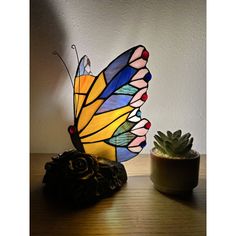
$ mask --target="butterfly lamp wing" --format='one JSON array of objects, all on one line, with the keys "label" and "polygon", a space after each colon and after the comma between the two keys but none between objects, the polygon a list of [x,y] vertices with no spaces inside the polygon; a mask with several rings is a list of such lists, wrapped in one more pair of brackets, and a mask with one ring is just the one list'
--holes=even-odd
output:
[{"label": "butterfly lamp wing", "polygon": [[129,160],[139,154],[146,144],[146,135],[151,125],[147,119],[141,117],[140,107],[144,104],[148,97],[147,93],[148,83],[151,79],[151,74],[146,66],[148,60],[149,54],[144,46],[139,45],[130,49],[123,53],[114,60],[97,76],[93,76],[90,70],[90,62],[87,56],[83,57],[79,64],[74,81],[74,124],[68,128],[72,141],[75,147],[82,152],[90,153],[112,160],[121,162]]}]

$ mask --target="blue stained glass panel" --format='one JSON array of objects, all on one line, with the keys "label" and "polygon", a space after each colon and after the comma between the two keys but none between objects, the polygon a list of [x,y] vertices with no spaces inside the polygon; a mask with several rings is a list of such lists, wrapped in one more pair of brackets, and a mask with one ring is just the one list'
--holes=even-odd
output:
[{"label": "blue stained glass panel", "polygon": [[138,154],[136,153],[130,152],[127,148],[119,147],[116,148],[117,152],[117,161],[121,162],[126,161],[132,158]]},{"label": "blue stained glass panel", "polygon": [[104,112],[113,110],[124,106],[128,105],[130,101],[132,98],[132,96],[126,95],[113,95],[107,99],[102,105],[96,113],[97,114],[102,113]]},{"label": "blue stained glass panel", "polygon": [[129,80],[133,77],[137,70],[129,66],[127,66],[115,76],[115,77],[110,83],[101,95],[100,98],[106,98],[111,95],[114,91],[118,89],[125,84],[129,82]]},{"label": "blue stained glass panel", "polygon": [[120,56],[111,63],[105,70],[105,75],[107,83],[109,83],[112,79],[121,69],[127,65],[131,54],[133,50],[133,49],[128,51],[127,52]]}]

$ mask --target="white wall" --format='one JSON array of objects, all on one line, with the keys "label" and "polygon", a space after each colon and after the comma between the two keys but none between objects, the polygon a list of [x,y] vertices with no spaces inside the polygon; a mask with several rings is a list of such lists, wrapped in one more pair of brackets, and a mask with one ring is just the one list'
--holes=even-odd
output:
[{"label": "white wall", "polygon": [[149,152],[153,145],[153,136],[157,130],[175,130],[180,128],[185,132],[191,132],[195,140],[194,148],[202,153],[206,153],[206,78],[205,31],[206,17],[205,0],[142,0],[130,1],[69,0],[31,0],[31,98],[30,102],[31,126],[31,152],[61,152],[72,146],[67,130],[68,125],[72,124],[73,119],[72,112],[72,88],[66,72],[58,59],[50,53],[56,49],[66,61],[73,76],[76,69],[77,62],[73,50],[69,47],[73,43],[77,45],[80,56],[87,54],[91,60],[93,73],[97,74],[112,60],[118,55],[132,46],[144,44],[150,53],[148,66],[153,76],[149,89],[149,99],[141,109],[143,116],[148,118],[153,123],[147,138],[148,145],[143,149],[143,153]]}]

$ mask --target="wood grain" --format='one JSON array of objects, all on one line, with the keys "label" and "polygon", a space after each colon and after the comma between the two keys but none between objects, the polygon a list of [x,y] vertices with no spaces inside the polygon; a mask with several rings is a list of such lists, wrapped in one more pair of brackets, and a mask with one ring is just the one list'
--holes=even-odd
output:
[{"label": "wood grain", "polygon": [[88,208],[80,210],[72,210],[61,206],[52,201],[48,201],[43,194],[43,189],[42,180],[44,173],[44,166],[45,162],[50,161],[51,154],[31,154],[31,180],[30,185],[31,197],[30,207],[31,219],[30,225],[31,229],[31,235],[45,236],[98,235],[159,235],[182,236],[199,236],[206,235],[206,155],[201,155],[200,168],[199,185],[194,190],[192,195],[188,198],[177,198],[164,195],[154,189],[149,177],[150,173],[150,160],[149,155],[141,155],[125,163],[125,165],[128,175],[128,181],[121,191],[109,198],[103,200]]}]

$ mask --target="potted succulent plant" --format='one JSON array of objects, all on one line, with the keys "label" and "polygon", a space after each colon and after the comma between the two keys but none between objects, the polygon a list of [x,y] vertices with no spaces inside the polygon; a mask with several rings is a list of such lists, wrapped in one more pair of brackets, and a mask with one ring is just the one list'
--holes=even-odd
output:
[{"label": "potted succulent plant", "polygon": [[192,189],[197,186],[198,182],[200,155],[197,151],[192,150],[193,140],[190,133],[187,133],[183,135],[181,130],[178,130],[173,133],[168,130],[166,135],[160,131],[154,136],[155,140],[154,143],[155,147],[151,151],[151,179],[153,183],[155,188],[161,192],[169,194],[184,194],[192,192]]}]

